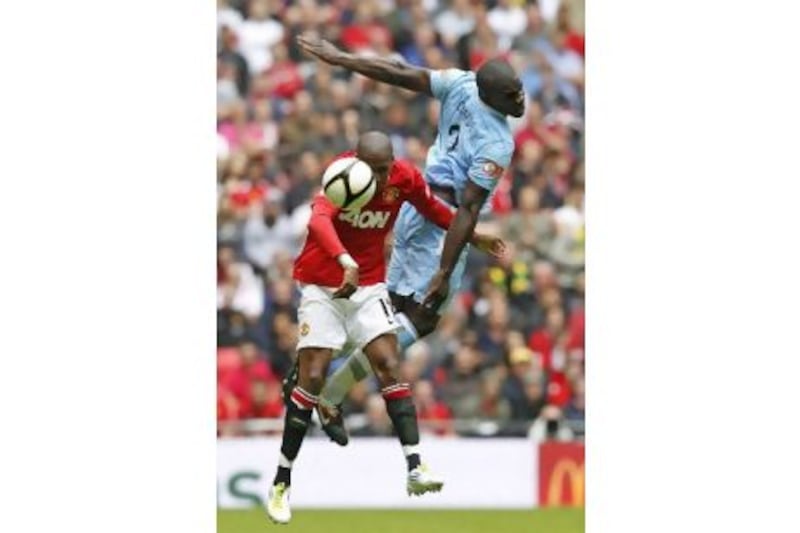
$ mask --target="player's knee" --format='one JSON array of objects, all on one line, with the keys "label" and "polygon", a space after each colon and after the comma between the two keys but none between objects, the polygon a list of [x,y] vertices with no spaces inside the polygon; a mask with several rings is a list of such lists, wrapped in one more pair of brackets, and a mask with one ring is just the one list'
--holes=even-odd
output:
[{"label": "player's knee", "polygon": [[399,362],[396,356],[389,355],[381,357],[374,362],[374,371],[377,378],[383,386],[396,383],[399,375]]},{"label": "player's knee", "polygon": [[324,384],[325,374],[323,365],[313,365],[309,368],[308,381],[309,392],[313,394],[319,394]]},{"label": "player's knee", "polygon": [[308,354],[301,369],[299,384],[311,394],[319,394],[324,384],[326,373],[326,358],[324,353],[313,352]]},{"label": "player's knee", "polygon": [[392,291],[389,291],[390,300],[396,313],[405,313],[407,308],[409,297],[400,295]]},{"label": "player's knee", "polygon": [[441,317],[434,311],[418,306],[413,314],[411,318],[419,338],[423,338],[433,332],[436,328]]}]

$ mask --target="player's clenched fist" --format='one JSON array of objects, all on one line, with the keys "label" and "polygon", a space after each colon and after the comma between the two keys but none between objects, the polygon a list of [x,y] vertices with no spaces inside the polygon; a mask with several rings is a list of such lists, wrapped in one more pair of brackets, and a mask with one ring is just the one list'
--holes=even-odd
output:
[{"label": "player's clenched fist", "polygon": [[347,254],[343,254],[339,259],[340,264],[343,266],[344,272],[343,280],[342,284],[332,296],[334,298],[348,298],[355,293],[359,285],[359,271],[357,263]]},{"label": "player's clenched fist", "polygon": [[496,258],[501,259],[503,258],[507,251],[506,245],[502,238],[490,235],[475,232],[472,239],[472,244],[481,251],[489,254]]},{"label": "player's clenched fist", "polygon": [[423,307],[425,307],[437,311],[447,298],[449,294],[449,281],[450,275],[444,271],[439,270],[434,276],[429,286],[428,291],[422,303]]}]

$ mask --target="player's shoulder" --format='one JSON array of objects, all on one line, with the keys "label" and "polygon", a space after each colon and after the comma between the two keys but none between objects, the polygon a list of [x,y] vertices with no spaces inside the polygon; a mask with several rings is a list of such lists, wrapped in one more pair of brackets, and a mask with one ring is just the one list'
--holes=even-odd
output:
[{"label": "player's shoulder", "polygon": [[483,143],[478,148],[475,153],[478,159],[493,161],[504,167],[509,164],[513,156],[515,148],[513,140],[500,137],[484,139]]},{"label": "player's shoulder", "polygon": [[475,73],[471,71],[457,68],[447,68],[443,69],[430,70],[430,76],[435,77],[438,81],[447,82],[466,81],[470,79],[475,79]]},{"label": "player's shoulder", "polygon": [[430,71],[430,82],[433,95],[438,98],[443,98],[450,94],[464,91],[475,84],[475,73],[455,68],[447,68],[449,69],[434,70]]},{"label": "player's shoulder", "polygon": [[389,184],[394,185],[400,185],[409,184],[413,182],[419,172],[413,162],[399,158],[395,160],[391,170]]}]

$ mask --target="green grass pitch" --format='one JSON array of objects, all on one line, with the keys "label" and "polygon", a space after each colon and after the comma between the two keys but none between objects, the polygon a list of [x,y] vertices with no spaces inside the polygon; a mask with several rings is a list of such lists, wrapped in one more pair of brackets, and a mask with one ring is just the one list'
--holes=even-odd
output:
[{"label": "green grass pitch", "polygon": [[294,512],[291,523],[285,526],[274,525],[268,518],[262,508],[248,510],[219,510],[217,516],[217,533],[261,533],[272,530],[290,533],[538,533],[584,533],[584,509],[575,509],[487,510],[318,510],[299,509]]}]

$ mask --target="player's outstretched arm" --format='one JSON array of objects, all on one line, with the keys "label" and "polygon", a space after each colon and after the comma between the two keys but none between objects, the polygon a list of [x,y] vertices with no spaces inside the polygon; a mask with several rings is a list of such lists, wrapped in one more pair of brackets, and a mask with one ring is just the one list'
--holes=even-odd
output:
[{"label": "player's outstretched arm", "polygon": [[330,64],[340,66],[359,73],[375,80],[432,96],[429,70],[415,67],[397,60],[378,57],[359,57],[341,50],[328,41],[308,35],[300,35],[297,39],[298,44],[302,50]]},{"label": "player's outstretched arm", "polygon": [[449,279],[464,247],[472,236],[477,223],[481,208],[489,194],[488,190],[481,187],[471,181],[468,181],[463,194],[460,205],[446,235],[439,269],[433,279],[423,302],[424,307],[436,309],[446,300],[449,292]]}]

